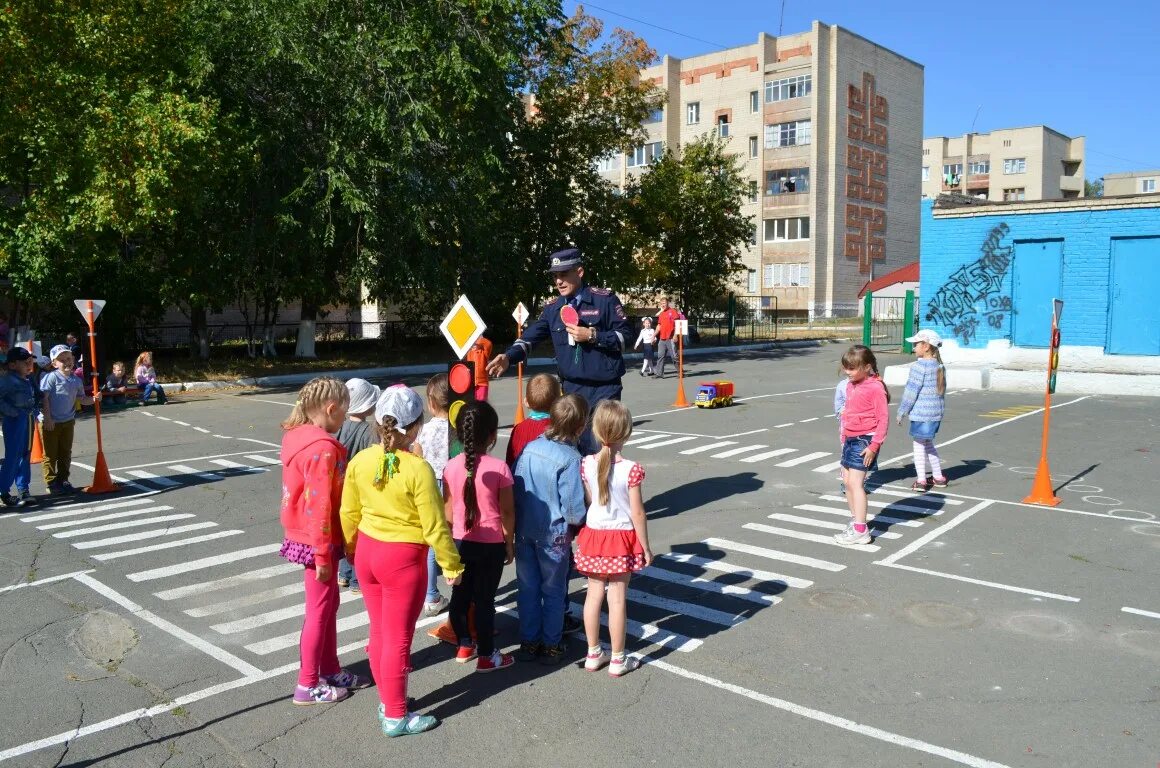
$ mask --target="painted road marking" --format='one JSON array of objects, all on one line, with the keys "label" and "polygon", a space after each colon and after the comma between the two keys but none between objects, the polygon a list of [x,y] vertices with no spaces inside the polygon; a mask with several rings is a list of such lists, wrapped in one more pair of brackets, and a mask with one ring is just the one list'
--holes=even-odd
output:
[{"label": "painted road marking", "polygon": [[656,434],[644,435],[630,440],[625,444],[626,446],[639,445],[643,443],[664,439],[669,437],[670,433],[662,433]]},{"label": "painted road marking", "polygon": [[[869,521],[876,520],[882,523],[910,527],[921,527],[923,523],[915,520],[898,518],[893,516],[868,514],[866,519]],[[849,510],[845,508],[833,508],[809,504],[795,506],[794,509],[805,511],[831,514],[847,518],[851,517]]]},{"label": "painted road marking", "polygon": [[839,572],[846,569],[846,565],[771,549],[764,548],[724,539],[716,538],[705,539],[702,543],[708,546],[744,553],[833,572]]},{"label": "painted road marking", "polygon": [[[258,655],[265,655],[298,645],[302,631],[299,629],[284,635],[248,644],[243,647],[247,650]],[[336,632],[340,633],[365,626],[369,624],[369,615],[365,610],[356,614],[339,619],[336,623]],[[447,617],[442,616],[432,617],[438,621],[443,621]],[[360,646],[365,646],[367,642],[363,641]]]},{"label": "painted road marking", "polygon": [[[271,624],[301,616],[305,614],[305,603],[299,603],[294,605],[260,614],[252,615],[238,620],[212,625],[211,629],[220,634],[236,634],[248,631]],[[348,591],[343,591],[339,596],[340,605],[356,600],[361,599],[361,595]]]},{"label": "painted road marking", "polygon": [[[879,508],[895,512],[909,512],[929,517],[941,516],[946,511],[936,507],[907,504],[903,502],[886,502],[868,499],[867,503],[868,507]],[[826,494],[818,497],[822,500],[846,504],[846,497]]]},{"label": "painted road marking", "polygon": [[[639,622],[629,618],[626,622],[626,633],[637,638],[658,646],[669,647],[681,652],[692,652],[702,645],[702,640],[690,638],[649,623]],[[571,610],[576,615],[582,615],[583,605],[576,603],[570,603]],[[601,624],[607,628],[607,614],[601,613]]]},{"label": "painted road marking", "polygon": [[86,515],[91,513],[126,507],[154,503],[154,498],[134,498],[126,500],[95,506],[74,507],[63,511],[56,511],[31,515],[20,518],[22,522],[35,522],[79,515]]},{"label": "painted road marking", "polygon": [[0,593],[12,591],[29,587],[34,587],[66,580],[74,578],[79,575],[93,572],[93,569],[80,571],[72,572],[30,581],[22,581],[8,586],[0,587]]},{"label": "painted road marking", "polygon": [[689,564],[694,566],[726,573],[740,575],[761,582],[779,583],[786,587],[801,588],[807,588],[813,585],[813,581],[783,574],[735,565],[723,560],[714,560],[691,554],[683,553],[670,553],[662,556],[657,559]]},{"label": "painted road marking", "polygon": [[[753,530],[780,536],[831,546],[853,549],[837,542],[833,536],[806,533],[788,529],[757,523],[746,523],[742,527],[749,530]],[[879,545],[869,544],[858,546],[856,551],[874,552],[880,550]]]},{"label": "painted road marking", "polygon": [[303,592],[304,588],[303,583],[293,583],[291,584],[202,607],[184,610],[185,614],[197,618],[206,617],[222,613],[228,613],[243,608]]},{"label": "painted road marking", "polygon": [[870,495],[886,495],[898,497],[914,501],[927,501],[949,505],[960,506],[964,504],[963,500],[953,499],[940,493],[932,493],[920,494],[916,492],[903,489],[896,489],[883,486],[874,489]]},{"label": "painted road marking", "polygon": [[842,465],[840,460],[817,467],[813,469],[814,472],[825,473],[829,473],[834,472],[840,469]]},{"label": "painted road marking", "polygon": [[731,614],[726,612],[656,595],[629,587],[626,591],[626,598],[637,603],[662,610],[674,612],[685,616],[728,627],[737,625],[745,621],[747,617],[740,614]]},{"label": "painted road marking", "polygon": [[1007,418],[1029,413],[1041,408],[1041,406],[1035,405],[1022,405],[1020,406],[1012,406],[991,411],[980,415],[984,418]]},{"label": "painted road marking", "polygon": [[132,527],[137,527],[176,520],[192,518],[196,516],[192,513],[177,513],[135,520],[124,521],[86,528],[69,530],[54,534],[54,538],[68,538]]},{"label": "painted road marking", "polygon": [[190,425],[191,424],[182,421],[174,420],[173,423],[179,425],[189,427]]},{"label": "painted road marking", "polygon": [[1127,607],[1122,607],[1122,612],[1143,616],[1156,619],[1160,619],[1160,613]]},{"label": "painted road marking", "polygon": [[193,429],[202,433],[206,434],[210,434],[210,430],[199,427],[194,426]]},{"label": "painted road marking", "polygon": [[680,455],[692,455],[710,451],[722,447],[731,445],[735,445],[735,441],[729,441],[727,440],[680,451]]},{"label": "painted road marking", "polygon": [[991,505],[991,502],[982,502],[964,511],[943,525],[933,530],[901,549],[893,553],[876,564],[889,565],[894,563],[928,543],[944,533],[956,527],[987,507]]},{"label": "painted road marking", "polygon": [[217,522],[207,521],[174,527],[157,529],[101,539],[73,543],[74,547],[82,550],[114,545],[189,532],[218,526]]},{"label": "painted road marking", "polygon": [[282,463],[280,459],[260,454],[248,454],[244,457],[261,463],[272,465],[279,465]]},{"label": "painted road marking", "polygon": [[766,448],[769,446],[758,444],[757,445],[745,446],[729,450],[712,455],[712,458],[726,458]]},{"label": "painted road marking", "polygon": [[667,446],[690,441],[697,439],[696,437],[684,436],[651,443],[647,445],[639,446],[641,450],[648,450],[663,446]]},{"label": "painted road marking", "polygon": [[215,474],[211,472],[203,472],[183,464],[168,465],[168,468],[181,474],[194,476],[208,480],[215,481],[224,479],[222,475]]},{"label": "painted road marking", "polygon": [[795,425],[793,424],[795,423],[791,422],[789,423],[785,423],[776,425],[772,428],[777,428],[777,429],[789,427]]},{"label": "painted road marking", "polygon": [[150,552],[185,546],[237,535],[245,533],[237,528],[180,540],[98,555],[93,556],[97,560],[104,561],[122,558]]},{"label": "painted road marking", "polygon": [[[768,515],[769,519],[838,531],[845,530],[846,524],[841,523],[802,517],[794,515],[778,513]],[[875,533],[875,538],[897,539],[902,537],[899,533],[887,531],[880,531]],[[868,522],[874,527],[881,528],[882,520],[878,519],[879,525],[875,527],[868,517]]]},{"label": "painted road marking", "polygon": [[[173,463],[181,463],[205,461],[216,458],[227,458],[232,456],[247,455],[247,451],[241,451],[237,452],[233,452],[165,460],[134,465],[130,465],[114,468],[118,471],[139,468],[146,468],[167,465]],[[158,491],[149,491],[155,493]]]},{"label": "painted road marking", "polygon": [[641,571],[641,575],[721,595],[725,595],[761,605],[774,605],[781,602],[781,598],[748,588],[716,581],[668,570],[653,565]]},{"label": "painted road marking", "polygon": [[756,463],[774,457],[795,452],[797,449],[789,448],[781,448],[745,457],[740,459],[741,462],[750,463]]},{"label": "painted road marking", "polygon": [[874,563],[889,567],[978,585],[1040,597],[1069,602],[1080,602],[1080,598],[1054,593],[977,579],[954,574],[921,568],[895,563]]},{"label": "painted road marking", "polygon": [[78,525],[88,525],[92,523],[135,516],[143,514],[151,514],[155,512],[172,510],[172,506],[153,506],[134,509],[93,517],[84,517],[80,519],[69,520],[37,526],[37,530],[50,530]]},{"label": "painted road marking", "polygon": [[175,487],[180,485],[179,482],[167,477],[162,477],[144,470],[135,469],[137,470],[130,470],[126,473],[163,487]]},{"label": "painted road marking", "polygon": [[280,564],[216,580],[169,589],[154,593],[155,597],[168,601],[230,588],[247,583],[254,580],[262,580],[294,571],[302,572],[302,566],[291,563],[280,563]]},{"label": "painted road marking", "polygon": [[783,468],[793,467],[831,455],[831,452],[821,451],[823,452],[814,452],[776,464],[775,466]]},{"label": "painted road marking", "polygon": [[243,464],[225,459],[215,459],[209,462],[223,467],[236,470],[240,472],[251,473],[261,473],[269,471],[264,467],[253,467]]},{"label": "painted road marking", "polygon": [[803,424],[808,423],[815,421],[822,417],[811,417],[813,418],[808,418],[800,421],[799,423]]},{"label": "painted road marking", "polygon": [[[137,582],[157,579],[212,567],[223,564],[258,556],[277,553],[281,548],[281,542],[277,542],[228,553],[221,554],[168,566],[156,568],[126,575],[129,580]],[[299,570],[301,566],[292,566],[286,570]],[[200,590],[204,585],[193,585]],[[251,574],[243,578],[252,578]],[[174,599],[170,597],[161,599]]]}]

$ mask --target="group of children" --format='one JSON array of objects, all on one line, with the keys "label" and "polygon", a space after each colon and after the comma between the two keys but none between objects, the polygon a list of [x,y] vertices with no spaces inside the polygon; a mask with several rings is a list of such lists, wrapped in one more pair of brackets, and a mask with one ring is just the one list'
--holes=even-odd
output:
[{"label": "group of children", "polygon": [[[877,361],[872,351],[864,345],[852,345],[843,356],[841,366],[844,377],[835,390],[834,409],[838,420],[842,450],[840,478],[851,516],[848,527],[834,537],[837,543],[848,546],[868,545],[873,539],[867,520],[868,505],[865,484],[867,475],[877,469],[877,458],[889,428],[889,391],[879,375]],[[917,360],[910,368],[907,384],[897,412],[897,423],[901,425],[903,418],[909,416],[916,478],[910,489],[923,494],[932,487],[943,488],[948,486],[934,441],[944,415],[946,380],[940,353],[941,339],[935,331],[923,329],[905,341],[913,344]],[[926,468],[929,461],[932,477],[928,482]]]},{"label": "group of children", "polygon": [[152,362],[152,352],[143,350],[137,357],[134,366],[134,376],[132,380],[127,377],[124,362],[118,361],[113,363],[111,372],[101,390],[111,403],[117,405],[126,405],[133,390],[137,390],[138,398],[137,402],[141,405],[147,405],[151,397],[155,395],[158,404],[164,405],[167,401],[165,392],[159,381]]},{"label": "group of children", "polygon": [[[625,652],[626,588],[631,574],[652,562],[642,495],[644,469],[619,453],[632,431],[631,413],[618,401],[602,401],[592,414],[591,427],[601,446],[599,453],[582,458],[575,445],[590,423],[587,402],[575,395],[564,396],[556,377],[542,373],[529,379],[526,395],[530,416],[513,429],[505,460],[490,455],[498,440],[499,417],[483,399],[463,405],[452,424],[448,418],[449,390],[445,374],[428,382],[426,402],[402,383],[381,390],[362,380],[313,379],[301,390],[290,417],[283,425],[282,557],[304,566],[306,612],[301,639],[301,666],[293,703],[305,705],[340,701],[371,682],[341,668],[337,659],[336,622],[340,583],[361,590],[370,620],[369,660],[380,698],[379,721],[388,737],[424,732],[435,726],[436,718],[407,710],[406,688],[414,626],[423,611],[433,616],[446,607],[457,644],[455,659],[483,673],[510,667],[516,659],[495,646],[495,600],[505,564],[516,563],[521,661],[561,662],[570,568],[574,565],[588,582],[583,621],[588,647],[583,667],[619,677],[638,666]],[[600,645],[600,612],[607,599],[611,652]],[[432,580],[440,570],[451,589],[450,602],[442,598]]]}]

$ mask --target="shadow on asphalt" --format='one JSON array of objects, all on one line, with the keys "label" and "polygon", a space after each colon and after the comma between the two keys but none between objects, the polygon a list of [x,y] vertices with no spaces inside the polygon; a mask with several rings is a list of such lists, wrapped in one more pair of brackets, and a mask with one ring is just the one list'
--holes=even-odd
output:
[{"label": "shadow on asphalt", "polygon": [[677,515],[702,506],[709,506],[733,496],[760,490],[764,485],[755,472],[742,472],[730,476],[702,478],[671,489],[650,497],[646,504],[647,516],[649,520],[656,520]]}]

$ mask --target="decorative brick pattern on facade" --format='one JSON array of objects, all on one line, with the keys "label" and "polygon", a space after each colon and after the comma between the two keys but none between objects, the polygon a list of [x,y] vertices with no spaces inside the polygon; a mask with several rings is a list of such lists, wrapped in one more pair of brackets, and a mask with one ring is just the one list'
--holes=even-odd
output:
[{"label": "decorative brick pattern on facade", "polygon": [[718,65],[712,65],[691,70],[685,72],[681,72],[680,76],[683,84],[688,85],[699,83],[704,75],[713,74],[718,79],[730,76],[734,69],[744,68],[751,72],[757,72],[759,68],[758,58],[753,57],[731,61]]},{"label": "decorative brick pattern on facade", "polygon": [[871,274],[873,262],[886,260],[886,185],[888,174],[888,126],[889,112],[887,98],[877,93],[874,75],[863,71],[861,88],[851,83],[848,87],[847,137],[850,143],[847,149],[846,195],[851,201],[846,204],[846,230],[844,256],[857,260],[860,273]]}]

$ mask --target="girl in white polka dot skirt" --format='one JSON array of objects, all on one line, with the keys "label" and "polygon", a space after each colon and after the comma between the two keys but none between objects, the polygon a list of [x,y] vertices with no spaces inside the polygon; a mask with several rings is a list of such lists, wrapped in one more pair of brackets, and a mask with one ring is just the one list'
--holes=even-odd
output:
[{"label": "girl in white polka dot skirt", "polygon": [[[621,456],[620,449],[632,432],[632,415],[620,401],[600,401],[593,415],[592,432],[602,447],[598,453],[584,458],[580,466],[588,505],[586,521],[577,538],[576,569],[588,578],[588,589],[584,607],[584,623],[588,646],[584,669],[597,672],[607,664],[610,676],[619,677],[638,667],[638,659],[625,656],[626,592],[631,574],[651,564],[653,555],[649,545],[642,490],[645,471],[640,465]],[[600,612],[607,597],[611,657],[600,645]]]}]

